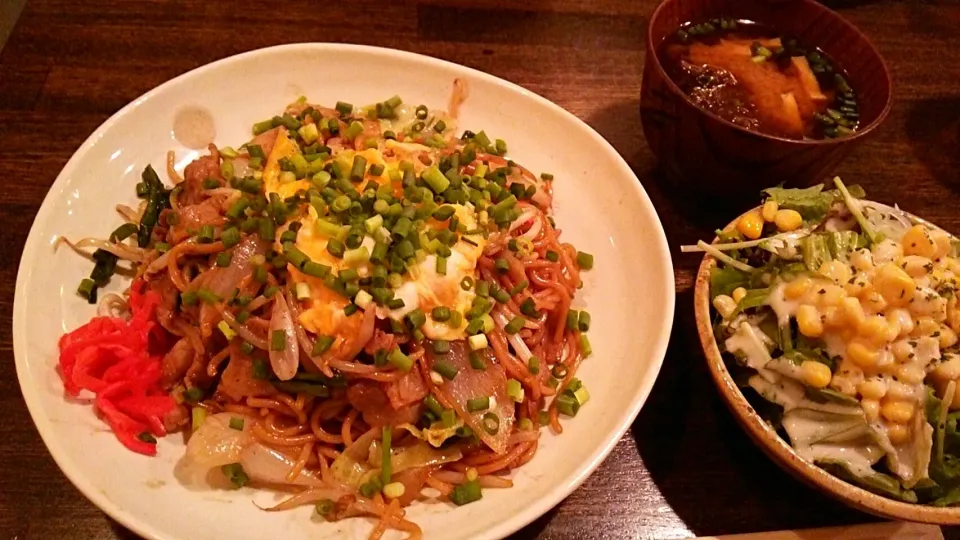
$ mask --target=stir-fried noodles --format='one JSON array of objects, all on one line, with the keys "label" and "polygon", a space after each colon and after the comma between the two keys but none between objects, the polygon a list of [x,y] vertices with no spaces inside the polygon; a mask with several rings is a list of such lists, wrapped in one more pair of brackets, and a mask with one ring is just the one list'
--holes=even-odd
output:
[{"label": "stir-fried noodles", "polygon": [[420,528],[405,518],[405,508],[417,499],[438,498],[460,505],[480,500],[483,488],[510,488],[509,472],[534,458],[542,426],[561,433],[560,415],[574,416],[590,395],[574,374],[589,351],[590,314],[570,308],[582,276],[593,264],[592,256],[564,243],[551,215],[553,175],[536,175],[505,157],[507,144],[482,132],[456,134],[456,112],[466,93],[458,80],[448,113],[405,105],[398,96],[365,108],[341,102],[331,109],[299,100],[277,117],[253,125],[254,138],[236,150],[213,146],[178,174],[171,154],[167,168],[170,189],[148,165],[137,188],[140,208],[116,207],[125,221],[107,240],[83,239],[69,245],[97,263],[78,290],[92,304],[115,272],[134,277],[126,295],[101,295],[99,317],[61,339],[60,368],[68,393],[93,392],[97,410],[124,445],[139,453],[156,454],[156,438],[180,430],[189,434],[184,465],[204,471],[218,468],[228,486],[278,488],[293,494],[271,512],[309,504],[330,521],[361,515],[377,519],[372,539],[393,527],[419,538]]}]

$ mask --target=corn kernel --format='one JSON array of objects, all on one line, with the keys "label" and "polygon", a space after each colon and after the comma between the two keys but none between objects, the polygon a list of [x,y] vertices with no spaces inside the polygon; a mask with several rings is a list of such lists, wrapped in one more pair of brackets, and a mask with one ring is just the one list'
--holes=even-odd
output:
[{"label": "corn kernel", "polygon": [[958,310],[955,302],[955,298],[951,298],[952,307],[948,306],[947,313],[947,317],[946,321],[950,328],[956,332],[960,330],[960,308]]},{"label": "corn kernel", "polygon": [[889,263],[880,267],[877,271],[874,280],[874,285],[877,291],[881,294],[888,304],[895,306],[905,306],[912,300],[916,291],[916,284],[910,276],[901,268],[895,264]]},{"label": "corn kernel", "polygon": [[948,270],[952,272],[956,275],[960,275],[960,260],[952,257],[947,257],[945,260],[945,265]]},{"label": "corn kernel", "polygon": [[856,365],[861,368],[872,368],[876,366],[879,356],[878,351],[869,347],[858,341],[854,341],[847,346],[846,353],[846,357],[852,361]]},{"label": "corn kernel", "polygon": [[874,265],[878,266],[898,260],[903,256],[903,248],[901,244],[892,240],[887,239],[873,245],[871,249]]},{"label": "corn kernel", "polygon": [[939,345],[941,349],[944,349],[952,346],[956,344],[958,340],[957,334],[950,328],[946,326],[942,326],[939,331],[940,331],[939,340]]},{"label": "corn kernel", "polygon": [[802,216],[796,210],[783,209],[777,211],[774,218],[774,222],[778,230],[784,232],[796,230],[802,225]]},{"label": "corn kernel", "polygon": [[848,295],[860,297],[870,282],[867,274],[861,271],[854,275],[843,284],[844,289]]},{"label": "corn kernel", "polygon": [[910,440],[910,432],[908,426],[901,424],[889,424],[887,427],[887,435],[892,445],[904,444]]},{"label": "corn kernel", "polygon": [[860,296],[862,306],[865,312],[875,314],[883,312],[888,306],[887,302],[881,294],[873,290],[871,285]]},{"label": "corn kernel", "polygon": [[948,382],[960,378],[960,357],[956,356],[949,356],[947,359],[937,364],[936,365],[931,373],[931,377],[936,381],[944,385]]},{"label": "corn kernel", "polygon": [[874,378],[866,380],[858,385],[858,391],[862,397],[866,399],[879,400],[883,398],[887,390],[886,384],[881,380]]},{"label": "corn kernel", "polygon": [[915,322],[915,330],[910,334],[916,337],[923,337],[932,335],[940,329],[940,325],[931,317],[919,317]]},{"label": "corn kernel", "polygon": [[787,299],[794,300],[801,298],[809,291],[812,286],[812,280],[806,276],[800,276],[787,284],[784,288],[784,295]]},{"label": "corn kernel", "polygon": [[717,295],[712,302],[714,307],[723,319],[728,319],[736,309],[737,304],[730,296],[724,295]]},{"label": "corn kernel", "polygon": [[866,418],[870,421],[874,421],[879,418],[880,410],[880,404],[878,400],[865,398],[860,401],[860,404],[865,414]]},{"label": "corn kernel", "polygon": [[917,224],[910,228],[904,235],[901,240],[903,247],[903,252],[908,255],[917,255],[929,258],[933,258],[937,255],[938,247],[925,226]]},{"label": "corn kernel", "polygon": [[817,290],[817,304],[821,309],[832,306],[839,306],[842,301],[847,295],[843,288],[836,285],[831,284],[823,286]]},{"label": "corn kernel", "polygon": [[823,334],[823,324],[818,310],[814,306],[808,305],[801,305],[798,310],[796,316],[799,330],[804,336],[815,338]]},{"label": "corn kernel", "polygon": [[910,402],[895,400],[889,400],[885,399],[881,405],[881,415],[890,422],[901,424],[906,424],[912,418],[915,411],[915,406]]},{"label": "corn kernel", "polygon": [[844,315],[843,314],[838,307],[831,306],[826,308],[823,312],[822,320],[825,328],[829,328],[836,329],[842,327],[845,323]]},{"label": "corn kernel", "polygon": [[851,255],[851,262],[856,269],[862,272],[868,271],[873,269],[874,265],[872,253],[867,248],[861,248]]},{"label": "corn kernel", "polygon": [[732,298],[734,302],[739,303],[746,296],[747,292],[745,288],[741,287],[737,287],[732,293]]},{"label": "corn kernel", "polygon": [[886,401],[893,401],[912,402],[917,396],[914,386],[906,384],[898,380],[889,380],[888,385],[887,392],[885,397]]},{"label": "corn kernel", "polygon": [[887,311],[885,315],[888,323],[892,325],[896,324],[899,328],[898,337],[906,336],[914,330],[914,324],[913,319],[909,312],[901,308]]},{"label": "corn kernel", "polygon": [[930,235],[936,247],[936,250],[933,259],[939,259],[949,254],[952,248],[950,236],[946,232],[939,229],[930,230]]},{"label": "corn kernel", "polygon": [[876,345],[881,345],[887,341],[886,339],[889,326],[884,318],[879,316],[871,316],[866,318],[858,327],[858,332],[862,338]]},{"label": "corn kernel", "polygon": [[928,258],[915,255],[907,255],[901,260],[900,265],[909,276],[916,278],[922,277],[932,270],[932,261]]},{"label": "corn kernel", "polygon": [[804,360],[801,365],[801,371],[804,382],[808,385],[817,388],[824,388],[831,382],[832,374],[828,366],[822,363],[810,360]]},{"label": "corn kernel", "polygon": [[737,230],[745,237],[752,240],[758,239],[761,236],[764,223],[761,214],[755,210],[753,210],[743,215],[738,221],[737,226]]},{"label": "corn kernel", "polygon": [[848,324],[854,327],[858,327],[865,321],[865,315],[859,300],[855,298],[848,297],[843,299],[838,309],[844,321]]},{"label": "corn kernel", "polygon": [[763,218],[766,222],[773,222],[776,214],[779,208],[779,204],[773,200],[767,200],[763,205],[761,210],[761,214]]},{"label": "corn kernel", "polygon": [[913,362],[899,365],[896,374],[899,380],[909,384],[918,384],[922,383],[925,377],[925,370],[920,364]]},{"label": "corn kernel", "polygon": [[907,340],[899,340],[892,344],[891,351],[895,359],[899,362],[905,362],[909,359],[911,354],[914,354],[913,348]]}]

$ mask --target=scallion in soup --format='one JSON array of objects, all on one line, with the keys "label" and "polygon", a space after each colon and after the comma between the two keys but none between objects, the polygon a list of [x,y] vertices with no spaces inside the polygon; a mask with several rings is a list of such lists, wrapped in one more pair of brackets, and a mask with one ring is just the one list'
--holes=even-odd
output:
[{"label": "scallion in soup", "polygon": [[796,39],[781,35],[769,27],[752,21],[732,19],[712,19],[698,24],[686,23],[673,35],[666,39],[658,52],[668,75],[697,105],[728,121],[748,129],[775,136],[796,139],[817,139],[850,136],[859,126],[859,109],[856,96],[841,68],[821,50],[799,44]]}]

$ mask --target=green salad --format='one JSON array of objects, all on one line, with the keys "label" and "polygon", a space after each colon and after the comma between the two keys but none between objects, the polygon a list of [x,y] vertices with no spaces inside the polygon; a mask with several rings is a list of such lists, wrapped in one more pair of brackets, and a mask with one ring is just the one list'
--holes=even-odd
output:
[{"label": "green salad", "polygon": [[715,338],[731,372],[756,410],[786,439],[798,455],[837,476],[880,495],[911,503],[948,506],[960,503],[960,394],[956,382],[960,375],[960,313],[956,292],[960,277],[960,243],[944,230],[892,207],[866,200],[859,186],[846,187],[838,177],[832,190],[819,185],[804,189],[765,189],[761,206],[743,215],[711,245],[701,241],[682,250],[706,252],[718,261],[709,278]]}]

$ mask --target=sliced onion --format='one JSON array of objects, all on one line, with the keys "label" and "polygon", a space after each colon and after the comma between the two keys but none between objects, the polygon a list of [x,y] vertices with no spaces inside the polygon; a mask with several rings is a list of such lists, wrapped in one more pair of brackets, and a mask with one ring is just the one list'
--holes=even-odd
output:
[{"label": "sliced onion", "polygon": [[283,294],[276,296],[269,328],[269,339],[271,340],[275,332],[282,331],[285,337],[285,346],[280,350],[276,350],[272,347],[269,348],[269,355],[272,369],[279,379],[284,381],[292,379],[296,374],[299,364],[299,346],[291,312]]},{"label": "sliced onion", "polygon": [[318,477],[316,473],[308,469],[303,469],[293,481],[287,481],[287,475],[295,464],[295,460],[276,450],[270,448],[258,442],[254,442],[245,446],[239,453],[239,460],[244,470],[251,479],[258,482],[277,485],[296,485],[310,487],[325,487],[324,482]]},{"label": "sliced onion", "polygon": [[118,204],[115,208],[118,213],[128,222],[133,223],[139,223],[141,217],[139,211],[131,207],[126,205]]},{"label": "sliced onion", "polygon": [[98,304],[97,310],[98,316],[107,316],[119,318],[129,314],[129,309],[127,301],[121,296],[115,293],[109,293],[102,296]]},{"label": "sliced onion", "polygon": [[[238,462],[243,448],[255,441],[250,429],[257,420],[237,413],[219,413],[207,417],[199,428],[190,437],[184,457],[185,460],[200,466],[210,468]],[[242,429],[238,430],[230,427],[230,421],[236,417],[244,420]]]},{"label": "sliced onion", "polygon": [[532,207],[528,207],[525,211],[521,213],[519,217],[513,221],[509,227],[509,232],[512,232],[520,227],[535,217],[537,211]]},{"label": "sliced onion", "polygon": [[248,158],[245,156],[241,156],[231,159],[234,171],[234,175],[238,178],[244,178],[248,176],[253,176],[255,170],[250,167]]},{"label": "sliced onion", "polygon": [[233,188],[227,187],[221,187],[219,188],[208,189],[203,191],[204,195],[211,197],[218,196],[223,196],[232,197],[235,193],[239,193],[239,191]]},{"label": "sliced onion", "polygon": [[376,309],[366,309],[358,333],[351,344],[349,349],[345,349],[339,358],[345,361],[350,361],[360,353],[365,345],[372,339],[374,331],[376,318],[375,313]]},{"label": "sliced onion", "polygon": [[[511,334],[504,332],[508,341],[516,353],[518,358],[525,363],[528,363],[533,354],[518,334]],[[505,313],[501,309],[497,309],[492,314],[494,320],[502,330],[509,322]]]},{"label": "sliced onion", "polygon": [[223,310],[221,313],[223,319],[237,334],[241,338],[258,348],[265,350],[269,349],[269,345],[267,341],[253,333],[249,328],[239,323],[233,315],[227,310]]},{"label": "sliced onion", "polygon": [[218,267],[203,273],[198,279],[205,280],[199,285],[207,288],[222,298],[228,298],[238,286],[242,280],[251,270],[252,265],[251,260],[255,255],[265,253],[268,246],[258,236],[248,235],[243,241],[234,248],[230,265],[226,267]]}]

